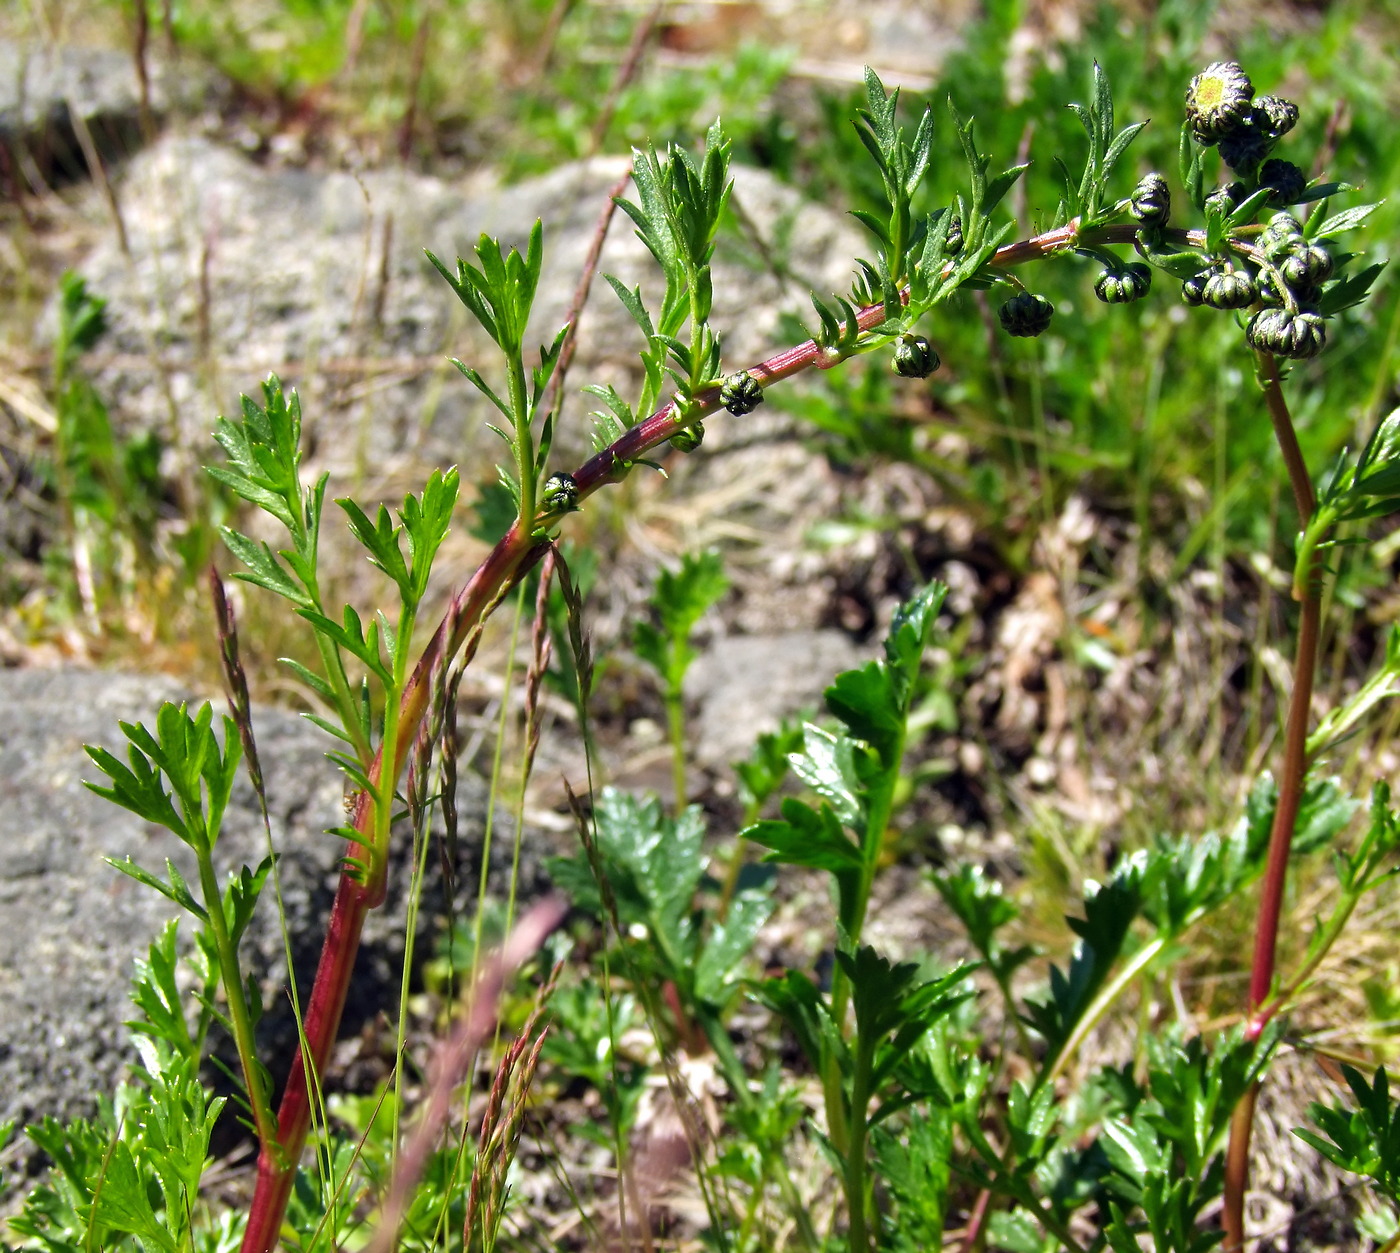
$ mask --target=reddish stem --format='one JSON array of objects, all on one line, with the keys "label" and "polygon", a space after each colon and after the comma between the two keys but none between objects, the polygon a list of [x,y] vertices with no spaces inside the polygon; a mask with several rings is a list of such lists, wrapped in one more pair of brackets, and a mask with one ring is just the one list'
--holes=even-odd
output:
[{"label": "reddish stem", "polygon": [[[1301,615],[1276,804],[1260,900],[1248,998],[1246,1038],[1255,1041],[1281,1005],[1270,1001],[1276,970],[1276,951],[1287,879],[1289,857],[1307,772],[1307,741],[1321,627],[1320,569],[1306,570],[1301,591]],[[1241,1100],[1233,1113],[1225,1167],[1222,1221],[1225,1253],[1238,1253],[1245,1245],[1244,1208],[1249,1179],[1249,1150],[1259,1085],[1256,1081]],[[1316,499],[1282,389],[1277,360],[1272,355],[1260,353],[1259,364],[1267,405],[1293,490],[1300,519],[1300,531],[1306,529],[1316,509]]]}]

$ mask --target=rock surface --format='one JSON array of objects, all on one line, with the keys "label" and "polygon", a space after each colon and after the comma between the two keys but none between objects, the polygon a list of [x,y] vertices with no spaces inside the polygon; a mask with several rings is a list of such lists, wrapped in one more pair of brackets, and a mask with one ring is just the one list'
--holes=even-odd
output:
[{"label": "rock surface", "polygon": [[[0,1004],[0,1122],[90,1114],[96,1093],[109,1091],[131,1056],[123,1021],[134,1013],[128,998],[133,963],[177,909],[165,898],[104,864],[104,857],[130,857],[157,873],[170,856],[188,877],[194,860],[176,838],[89,792],[81,780],[102,778],[81,747],[92,742],[126,755],[118,721],[150,720],[161,700],[188,696],[167,679],[92,670],[0,670],[0,702],[8,712],[0,745]],[[302,988],[314,971],[343,845],[323,830],[339,821],[343,781],[324,755],[329,737],[291,713],[262,709],[255,717],[280,862],[282,896]],[[398,1004],[408,858],[397,858],[385,908],[371,913],[341,1036],[350,1035],[367,1019]],[[247,970],[265,972],[263,1034],[269,1057],[281,1058],[293,1038],[286,1008],[284,950],[270,889],[243,943]],[[215,854],[221,870],[259,862],[267,840],[251,787],[240,776]],[[476,883],[472,860],[485,808],[484,784],[464,771],[459,785],[463,881]],[[441,888],[428,883],[417,952],[431,957]],[[526,855],[522,900],[537,889],[538,857]],[[190,919],[179,928],[188,940]]]},{"label": "rock surface", "polygon": [[685,695],[699,707],[692,727],[697,761],[713,768],[746,758],[758,735],[775,730],[784,716],[825,714],[821,695],[838,672],[859,665],[874,649],[859,650],[845,634],[837,630],[797,631],[775,636],[728,636],[698,658],[686,676]]},{"label": "rock surface", "polygon": [[[45,193],[55,185],[91,177],[91,155],[105,162],[122,159],[139,149],[143,136],[141,89],[133,57],[125,50],[70,45],[54,46],[0,39],[0,198]],[[209,72],[184,66],[177,72],[151,65],[148,101],[151,121],[168,107],[173,94],[188,104],[210,84]]]},{"label": "rock surface", "polygon": [[[267,169],[209,141],[169,137],[132,161],[118,189],[131,250],[124,254],[115,236],[100,244],[81,268],[93,291],[107,299],[110,329],[99,350],[110,358],[97,383],[123,424],[162,429],[207,460],[214,414],[236,412],[238,392],[255,393],[271,370],[300,390],[317,462],[329,470],[372,475],[402,464],[461,464],[469,479],[486,479],[503,450],[484,425],[495,413],[446,360],[457,355],[500,384],[496,351],[422,255],[426,246],[450,264],[484,233],[523,248],[534,220],[544,220],[545,262],[528,342],[547,342],[563,321],[602,207],[626,166],[618,158],[601,158],[510,187],[380,170],[359,175]],[[779,309],[805,306],[807,289],[845,289],[858,245],[853,228],[831,210],[806,202],[762,172],[736,169],[735,201],[771,249],[778,239],[791,283],[764,274],[755,251],[729,238],[716,253],[716,325],[726,332],[726,360],[745,363],[776,347]],[[625,394],[637,368],[638,331],[599,277],[582,326],[573,383],[615,382]],[[599,266],[658,301],[661,285],[655,266],[623,216],[617,215]],[[561,460],[588,452],[586,407],[578,396],[569,401],[558,439]]]}]

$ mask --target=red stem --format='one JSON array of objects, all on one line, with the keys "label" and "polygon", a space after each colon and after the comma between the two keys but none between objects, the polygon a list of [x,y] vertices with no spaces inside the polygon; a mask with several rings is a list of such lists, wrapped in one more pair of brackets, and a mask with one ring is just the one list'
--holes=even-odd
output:
[{"label": "red stem", "polygon": [[[1321,626],[1320,569],[1307,569],[1301,591],[1301,614],[1276,804],[1260,900],[1248,997],[1246,1037],[1253,1042],[1281,1006],[1270,999],[1276,972],[1276,951],[1287,879],[1289,857],[1307,772],[1307,742]],[[1225,1166],[1222,1224],[1226,1235],[1222,1247],[1228,1253],[1237,1253],[1245,1247],[1244,1207],[1249,1181],[1249,1150],[1259,1085],[1256,1081],[1240,1101],[1233,1114]],[[1261,352],[1258,360],[1267,405],[1293,490],[1300,519],[1300,532],[1307,528],[1316,510],[1316,499],[1282,390],[1277,359]]]},{"label": "red stem", "polygon": [[[402,770],[428,705],[434,669],[465,647],[469,661],[487,615],[549,549],[549,540],[536,537],[517,521],[452,601],[415,668],[402,697],[394,758],[396,770]],[[388,850],[376,855],[371,846],[374,812],[369,793],[361,792],[351,823],[366,839],[351,846],[347,859],[371,867],[370,879],[364,883],[343,869],[304,1022],[306,1052],[318,1076],[323,1073],[339,1028],[365,916],[384,900]],[[242,1253],[273,1253],[310,1124],[311,1110],[304,1054],[295,1055],[278,1112],[276,1144],[262,1145]],[[623,479],[637,460],[688,424],[720,408],[718,385],[698,394],[684,422],[671,402],[627,431],[614,444],[592,457],[574,475],[580,502],[602,486]],[[829,368],[840,360],[809,340],[748,369],[760,386],[785,379],[812,367]],[[1039,236],[1000,248],[987,264],[1002,268],[1034,260],[1071,245],[1078,238],[1076,222]],[[1093,233],[1095,243],[1131,243],[1136,227],[1108,227]],[[886,319],[882,302],[858,309],[856,322],[862,331],[877,326]],[[377,783],[382,759],[382,746],[368,774]]]}]

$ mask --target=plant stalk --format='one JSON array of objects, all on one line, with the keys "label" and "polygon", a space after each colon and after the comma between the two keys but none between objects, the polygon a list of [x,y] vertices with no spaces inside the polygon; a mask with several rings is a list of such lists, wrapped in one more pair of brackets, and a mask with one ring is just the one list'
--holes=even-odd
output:
[{"label": "plant stalk", "polygon": [[[1301,598],[1301,614],[1276,804],[1259,907],[1247,1007],[1247,1039],[1256,1040],[1280,1005],[1269,1001],[1275,978],[1277,940],[1287,879],[1288,861],[1307,770],[1308,730],[1321,627],[1321,574],[1314,545],[1302,556],[1301,569],[1294,579],[1294,595]],[[1249,1145],[1260,1083],[1256,1081],[1239,1103],[1232,1118],[1225,1169],[1222,1223],[1225,1231],[1224,1251],[1244,1249],[1244,1205],[1249,1179]],[[1300,532],[1306,534],[1316,510],[1316,497],[1282,390],[1277,360],[1270,354],[1259,353],[1259,372],[1269,413],[1288,474],[1300,520]]]}]

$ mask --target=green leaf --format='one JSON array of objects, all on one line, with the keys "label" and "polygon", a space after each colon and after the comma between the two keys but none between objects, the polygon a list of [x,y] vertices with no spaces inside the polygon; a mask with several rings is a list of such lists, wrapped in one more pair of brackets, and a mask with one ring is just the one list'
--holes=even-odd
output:
[{"label": "green leaf", "polygon": [[748,759],[734,764],[744,804],[748,812],[755,812],[781,787],[790,770],[790,756],[801,749],[804,731],[799,723],[784,722],[776,732],[759,734]]},{"label": "green leaf", "polygon": [[146,1245],[150,1245],[170,1253],[178,1253],[178,1243],[156,1214],[147,1189],[147,1176],[138,1167],[130,1145],[118,1140],[106,1162],[100,1190],[96,1193],[93,1209],[94,1219],[115,1231],[129,1233]]},{"label": "green leaf", "polygon": [[1336,214],[1323,221],[1316,231],[1311,233],[1310,238],[1316,241],[1331,239],[1361,225],[1378,209],[1387,202],[1383,200],[1378,202],[1353,207]]},{"label": "green leaf", "polygon": [[[185,1018],[184,1001],[176,980],[177,954],[177,920],[171,919],[149,947],[146,959],[137,958],[130,996],[142,1016],[125,1024],[136,1034],[143,1034],[166,1042],[182,1057],[198,1058],[201,1046],[192,1037]],[[157,889],[164,892],[165,886],[157,881]]]},{"label": "green leaf", "polygon": [[171,879],[168,883],[141,867],[128,856],[120,860],[109,858],[105,859],[113,868],[157,891],[190,912],[199,919],[207,922],[208,916],[203,906],[195,899],[179,872],[167,858],[166,866]]},{"label": "green leaf", "polygon": [[756,985],[753,990],[757,999],[784,1020],[792,1030],[803,1053],[814,1068],[820,1069],[826,1057],[835,1057],[843,1069],[850,1064],[847,1044],[831,1020],[830,1008],[822,994],[809,977],[796,971],[788,971],[784,975],[767,979]]},{"label": "green leaf", "polygon": [[803,752],[793,754],[791,761],[794,774],[830,803],[835,815],[845,826],[855,829],[861,825],[863,809],[860,795],[863,790],[854,762],[854,747],[849,739],[837,736],[810,724],[803,724]]},{"label": "green leaf", "polygon": [[669,693],[679,694],[685,674],[696,655],[689,639],[702,616],[724,596],[730,586],[718,552],[710,551],[698,554],[687,553],[677,571],[663,570],[658,577],[655,590],[647,605],[660,626],[641,620],[634,627],[633,644],[639,656],[656,669]]},{"label": "green leaf", "polygon": [[737,893],[732,899],[724,921],[716,925],[705,942],[695,966],[695,996],[719,1011],[735,986],[731,976],[739,962],[752,951],[755,939],[775,906],[768,892],[749,890]]},{"label": "green leaf", "polygon": [[1067,1040],[1117,960],[1141,902],[1141,868],[1131,863],[1124,873],[1100,888],[1090,883],[1084,899],[1085,918],[1066,918],[1071,929],[1081,937],[1067,968],[1052,967],[1050,973],[1050,995],[1045,1001],[1027,1001],[1025,1021],[1043,1035],[1052,1054]]},{"label": "green leaf", "polygon": [[1342,1072],[1353,1094],[1355,1108],[1349,1110],[1339,1103],[1330,1105],[1313,1103],[1308,1114],[1323,1134],[1296,1128],[1293,1133],[1343,1170],[1369,1178],[1378,1191],[1393,1204],[1400,1204],[1400,1109],[1391,1100],[1387,1073],[1383,1067],[1377,1069],[1371,1083],[1354,1067],[1343,1065]]},{"label": "green leaf", "polygon": [[763,820],[740,832],[743,837],[771,850],[763,860],[825,869],[834,873],[857,872],[862,864],[859,848],[845,833],[840,820],[829,804],[823,804],[819,812],[795,798],[786,798],[781,806],[782,820]]}]

